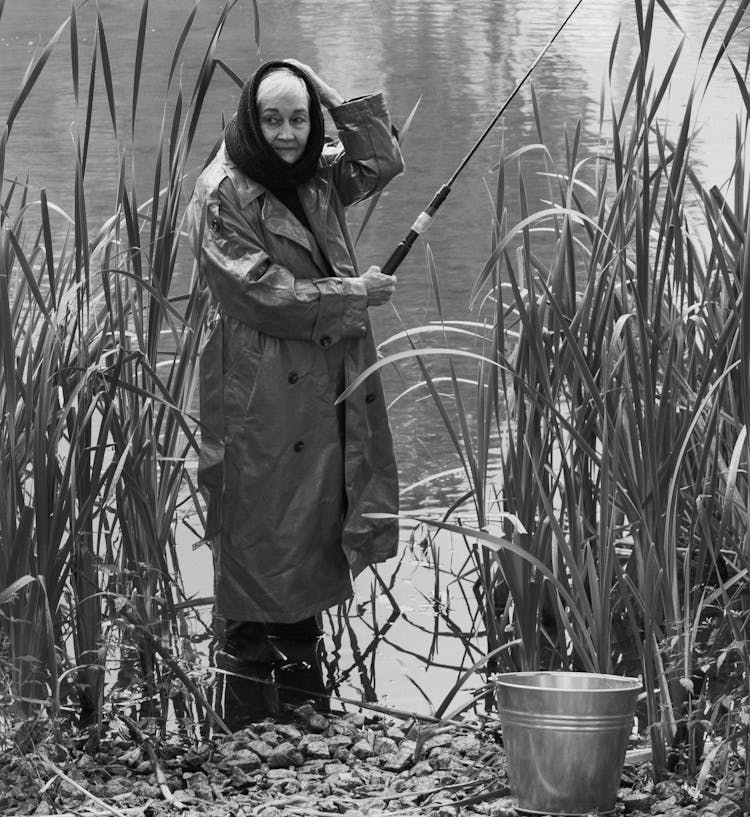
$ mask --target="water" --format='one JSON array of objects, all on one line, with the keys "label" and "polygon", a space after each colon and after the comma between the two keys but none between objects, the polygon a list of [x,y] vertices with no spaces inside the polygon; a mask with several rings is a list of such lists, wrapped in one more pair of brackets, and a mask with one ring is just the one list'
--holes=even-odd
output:
[{"label": "water", "polygon": [[[260,0],[262,59],[296,57],[309,64],[347,97],[384,89],[394,121],[401,125],[420,96],[421,104],[404,147],[407,170],[386,192],[358,250],[361,264],[383,263],[434,192],[450,175],[570,9],[573,3],[528,4],[517,0],[476,0],[460,3],[438,0]],[[88,177],[88,212],[111,212],[121,150],[132,161],[141,184],[140,200],[147,199],[164,107],[166,79],[179,33],[193,4],[187,0],[159,0],[150,4],[147,42],[135,130],[136,150],[129,143],[133,64],[139,17],[137,4],[120,0],[100,0],[116,94],[119,141],[114,140],[99,67]],[[620,64],[630,66],[639,47],[632,5],[626,0],[585,0],[575,17],[536,69],[533,79],[543,116],[547,142],[555,158],[564,156],[564,126],[571,130],[583,115],[588,151],[597,141],[600,93],[614,30],[621,19]],[[524,89],[462,175],[426,237],[436,260],[447,318],[469,320],[468,293],[489,251],[492,172],[502,138],[507,152],[537,140],[530,96]],[[70,210],[75,157],[71,133],[77,125],[71,78],[69,32],[66,28],[49,63],[16,121],[8,148],[4,175],[24,177],[28,169],[33,200],[44,186],[50,199]],[[67,0],[7,0],[0,24],[0,109],[7,109],[27,65],[71,11]],[[404,486],[459,464],[430,401],[401,400],[391,414]],[[735,114],[740,102],[732,74],[724,60],[709,95],[702,101],[696,147],[700,178],[721,185],[730,173]],[[379,308],[373,319],[380,340],[404,328],[424,324],[436,315],[426,272],[424,244],[417,244],[399,271],[394,307]],[[669,105],[678,114],[693,79],[702,35],[718,4],[677,0],[669,5],[688,35]],[[251,1],[239,0],[215,54],[243,77],[257,66]],[[207,102],[194,153],[196,173],[218,132],[222,115],[230,117],[237,102],[238,88],[219,70]],[[206,0],[200,5],[182,56],[183,87],[190,88],[223,1]],[[77,4],[83,119],[96,19],[96,5],[90,0]],[[444,507],[460,488],[460,477],[450,477],[405,493],[406,507]],[[409,574],[399,585],[400,598],[431,627],[431,612],[420,603],[419,588],[428,593],[430,579],[417,569],[405,568]],[[656,59],[663,68],[680,41],[680,32],[656,9],[660,22]],[[421,696],[408,685],[388,687],[387,681],[399,673],[395,659],[380,673],[395,705],[421,705]],[[186,560],[186,571],[199,592],[210,592],[205,548]],[[536,207],[544,195],[545,181],[529,172],[529,197]],[[622,98],[630,71],[616,70],[612,79],[615,98]],[[743,31],[730,52],[742,66],[749,35]],[[386,375],[391,397],[399,391],[398,379]],[[716,36],[707,50],[712,60],[718,49]],[[393,640],[413,637],[397,630]],[[187,264],[178,287],[190,274]]]}]

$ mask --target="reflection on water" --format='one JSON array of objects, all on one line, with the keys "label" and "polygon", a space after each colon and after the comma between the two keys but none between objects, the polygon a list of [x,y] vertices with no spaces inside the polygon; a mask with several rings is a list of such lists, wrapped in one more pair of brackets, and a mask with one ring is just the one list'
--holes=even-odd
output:
[{"label": "reflection on water", "polygon": [[[512,0],[475,0],[470,3],[430,0],[281,0],[260,3],[262,58],[294,56],[309,63],[348,97],[384,88],[396,124],[401,124],[420,97],[420,109],[404,145],[407,173],[390,186],[359,247],[361,264],[382,263],[440,184],[446,180],[573,5],[571,0],[538,5]],[[140,4],[100,0],[117,100],[118,141],[113,138],[104,92],[97,94],[87,183],[89,213],[111,212],[121,152],[133,160],[142,200],[147,198],[164,111],[165,85],[175,43],[192,4],[171,0],[151,4],[133,152],[129,139],[134,52]],[[613,34],[622,19],[617,66],[611,78],[615,98],[622,99],[639,38],[629,0],[587,0],[537,69],[533,79],[547,141],[555,158],[564,155],[564,125],[571,129],[583,115],[587,150],[597,143],[599,123],[599,101]],[[457,183],[427,237],[436,261],[446,317],[467,320],[468,292],[489,251],[491,170],[502,138],[507,152],[538,139],[529,90],[522,92]],[[73,191],[74,150],[70,134],[78,125],[72,90],[69,34],[67,29],[14,127],[6,156],[5,176],[29,177],[33,199],[44,185],[50,199],[70,209]],[[69,0],[8,0],[0,24],[0,106],[7,109],[27,65],[69,13]],[[404,485],[459,465],[430,401],[401,400],[391,413]],[[702,129],[697,138],[698,174],[720,186],[727,177],[733,156],[725,134],[733,133],[738,96],[730,69],[723,63],[701,110]],[[422,246],[417,245],[399,272],[395,305],[379,309],[374,318],[379,339],[435,318]],[[703,32],[714,11],[713,5],[676,0],[669,5],[689,35],[672,93],[672,110],[678,112],[694,77]],[[251,1],[239,0],[215,54],[244,77],[257,65]],[[232,115],[239,89],[218,71],[199,131],[194,155],[196,172],[218,133],[222,116]],[[189,89],[224,0],[207,0],[200,5],[182,56],[184,84]],[[97,6],[87,1],[78,7],[81,85],[80,117],[84,115]],[[460,487],[460,478],[445,477],[440,485],[412,491],[408,504],[443,506]],[[662,14],[655,60],[665,68],[682,35]],[[544,195],[545,181],[531,172],[526,175],[529,199],[535,207]],[[386,384],[394,397],[400,388],[399,378],[389,373]],[[749,35],[743,32],[734,47],[742,58]],[[702,74],[718,50],[718,39],[714,36]],[[103,89],[100,65],[96,80]]]}]

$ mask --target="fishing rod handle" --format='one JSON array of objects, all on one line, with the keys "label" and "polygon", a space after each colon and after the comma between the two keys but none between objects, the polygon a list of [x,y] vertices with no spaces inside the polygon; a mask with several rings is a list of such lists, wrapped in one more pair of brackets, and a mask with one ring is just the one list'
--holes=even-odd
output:
[{"label": "fishing rod handle", "polygon": [[397,246],[389,258],[381,268],[381,273],[389,276],[394,275],[396,270],[408,254],[418,234],[411,229],[409,233]]},{"label": "fishing rod handle", "polygon": [[442,185],[433,197],[426,209],[419,214],[406,237],[401,241],[387,261],[381,268],[382,274],[393,275],[398,267],[408,254],[417,237],[425,232],[429,227],[436,212],[450,192],[451,188],[447,185]]}]

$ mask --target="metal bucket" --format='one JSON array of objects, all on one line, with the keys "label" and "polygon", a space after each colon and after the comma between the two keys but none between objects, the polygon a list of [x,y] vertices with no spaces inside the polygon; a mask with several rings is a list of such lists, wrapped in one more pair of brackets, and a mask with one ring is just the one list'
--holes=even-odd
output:
[{"label": "metal bucket", "polygon": [[496,682],[496,693],[511,788],[518,802],[519,810],[540,814],[579,815],[589,812],[609,813],[614,810],[628,739],[633,726],[636,701],[641,685],[638,680],[610,675],[568,672],[519,672],[498,675]]}]

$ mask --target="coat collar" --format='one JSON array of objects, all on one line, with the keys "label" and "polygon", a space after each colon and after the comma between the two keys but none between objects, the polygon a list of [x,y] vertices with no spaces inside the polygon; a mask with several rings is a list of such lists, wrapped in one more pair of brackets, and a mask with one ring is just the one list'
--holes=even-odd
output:
[{"label": "coat collar", "polygon": [[262,185],[245,174],[229,157],[223,142],[214,160],[222,167],[222,173],[229,177],[236,191],[240,207],[245,208],[260,197],[265,196],[262,208],[263,221],[268,231],[295,242],[308,250],[322,275],[328,275],[329,266],[320,247],[325,246],[326,236],[326,228],[331,191],[330,179],[321,174],[298,188],[301,205],[307,214],[313,233],[306,229],[288,210],[281,202]]}]

